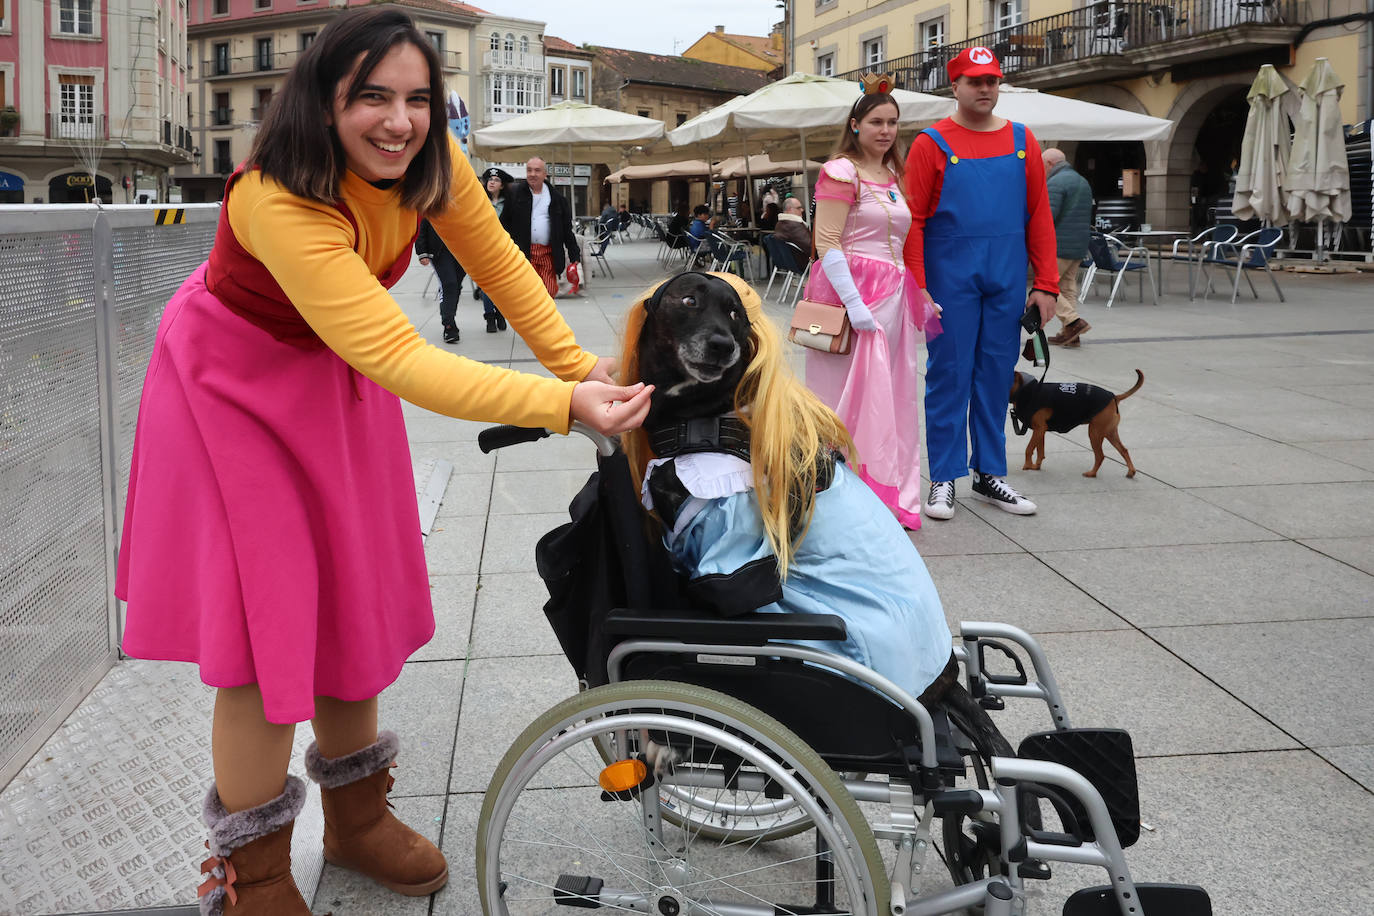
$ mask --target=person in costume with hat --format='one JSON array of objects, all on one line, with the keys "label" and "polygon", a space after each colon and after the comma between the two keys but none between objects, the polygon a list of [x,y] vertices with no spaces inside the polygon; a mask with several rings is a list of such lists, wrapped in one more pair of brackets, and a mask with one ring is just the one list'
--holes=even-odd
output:
[{"label": "person in costume with hat", "polygon": [[[1039,147],[1028,127],[993,115],[1003,74],[996,56],[986,47],[967,48],[946,65],[957,107],[954,114],[918,134],[906,159],[905,187],[912,220],[903,256],[916,281],[941,308],[942,334],[929,342],[925,398],[926,437],[930,486],[924,514],[940,520],[953,516],[955,481],[973,471],[972,496],[1015,514],[1034,514],[1036,506],[1006,483],[1005,429],[1009,392],[1020,343],[1020,318],[1028,306],[1037,309],[1043,325],[1052,319],[1059,290],[1054,228]],[[1030,294],[1026,295],[1027,264],[1035,270]]]},{"label": "person in costume with hat", "polygon": [[891,78],[867,73],[862,82],[863,91],[849,112],[841,139],[832,157],[823,166],[815,188],[814,248],[816,260],[805,293],[807,299],[845,307],[856,337],[848,354],[806,350],[806,384],[840,418],[858,446],[854,469],[906,529],[919,529],[921,497],[918,378],[920,334],[937,334],[938,321],[902,258],[911,216],[902,191],[902,155],[897,146],[899,107],[890,92]]},{"label": "person in costume with hat", "polygon": [[[495,210],[499,221],[506,202],[506,189],[514,179],[512,175],[500,168],[493,166],[486,169],[481,176],[481,180]],[[489,296],[477,288],[477,293],[482,301],[487,334],[507,330],[506,320]]]}]

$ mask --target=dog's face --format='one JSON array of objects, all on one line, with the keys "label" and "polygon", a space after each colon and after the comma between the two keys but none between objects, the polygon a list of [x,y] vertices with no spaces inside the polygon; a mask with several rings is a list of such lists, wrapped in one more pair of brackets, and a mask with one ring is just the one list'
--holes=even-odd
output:
[{"label": "dog's face", "polygon": [[721,415],[732,409],[734,393],[751,356],[749,318],[734,288],[724,280],[702,273],[687,272],[668,280],[645,305],[646,315],[638,346],[640,380],[655,386],[648,422]]}]

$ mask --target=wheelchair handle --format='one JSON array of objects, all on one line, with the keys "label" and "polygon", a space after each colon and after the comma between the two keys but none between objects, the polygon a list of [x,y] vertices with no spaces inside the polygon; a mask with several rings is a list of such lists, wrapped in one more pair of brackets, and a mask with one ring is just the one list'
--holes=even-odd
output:
[{"label": "wheelchair handle", "polygon": [[478,446],[485,455],[495,450],[524,442],[530,442],[545,438],[551,435],[550,431],[544,428],[529,428],[511,425],[500,425],[482,430],[478,435]]}]

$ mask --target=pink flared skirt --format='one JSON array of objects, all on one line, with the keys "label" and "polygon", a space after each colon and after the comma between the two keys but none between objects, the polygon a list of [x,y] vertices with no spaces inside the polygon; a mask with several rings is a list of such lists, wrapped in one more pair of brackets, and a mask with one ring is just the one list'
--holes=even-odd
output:
[{"label": "pink flared skirt", "polygon": [[[806,356],[806,381],[809,388],[839,415],[854,440],[858,453],[857,472],[905,527],[914,530],[920,527],[921,490],[918,377],[920,337],[939,333],[939,321],[907,270],[864,258],[848,258],[854,281],[878,324],[878,332],[855,332],[851,353],[840,356],[808,349]],[[822,271],[814,270],[806,295],[819,301],[840,301]]]},{"label": "pink flared skirt", "polygon": [[224,306],[206,287],[201,266],[170,301],[158,331],[140,403],[115,591],[128,604],[123,650],[133,657],[196,662],[203,682],[216,688],[258,684],[269,722],[299,722],[313,717],[316,695],[356,701],[375,696],[395,680],[408,656],[433,637],[434,625],[407,437],[398,398],[356,372],[328,348],[304,349],[277,339]]}]

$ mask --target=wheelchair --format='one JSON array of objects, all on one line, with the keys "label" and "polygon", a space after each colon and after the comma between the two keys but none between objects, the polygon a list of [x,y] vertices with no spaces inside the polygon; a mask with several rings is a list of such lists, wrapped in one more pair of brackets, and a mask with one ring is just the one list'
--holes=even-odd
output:
[{"label": "wheelchair", "polygon": [[[844,638],[844,622],[836,616],[751,613],[728,619],[664,597],[667,555],[647,532],[626,462],[613,441],[574,424],[598,446],[597,470],[569,509],[574,521],[544,536],[535,559],[552,595],[545,611],[584,688],[534,719],[500,760],[484,799],[477,829],[476,872],[484,915],[562,914],[572,908],[678,916],[768,916],[812,914],[915,916],[963,912],[1008,916],[1026,912],[1027,882],[1051,878],[1053,862],[1097,866],[1107,873],[1107,883],[1075,891],[1063,906],[1064,916],[1211,916],[1210,899],[1200,886],[1134,883],[1123,854],[1141,830],[1133,751],[1125,731],[1074,728],[1044,653],[1031,635],[1005,623],[961,623],[953,651],[966,689],[985,709],[1000,709],[1008,698],[1043,703],[1051,728],[1025,738],[1013,758],[989,753],[941,706],[926,707],[887,679],[849,659],[794,642]],[[496,426],[478,435],[483,451],[546,437],[549,431]],[[932,888],[933,855],[942,860],[953,884]]]}]

